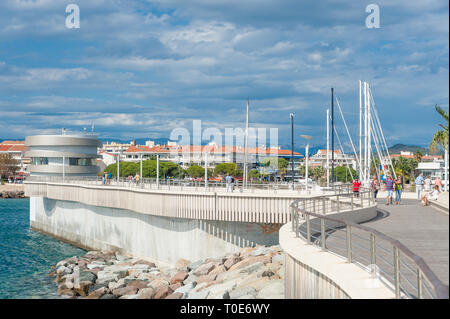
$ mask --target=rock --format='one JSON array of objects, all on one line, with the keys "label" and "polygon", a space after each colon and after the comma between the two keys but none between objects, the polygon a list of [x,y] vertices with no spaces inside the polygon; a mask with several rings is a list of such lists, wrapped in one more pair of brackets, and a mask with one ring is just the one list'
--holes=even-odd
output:
[{"label": "rock", "polygon": [[189,268],[189,265],[192,264],[190,261],[182,258],[176,261],[175,266],[177,270],[181,270],[183,268]]},{"label": "rock", "polygon": [[230,292],[229,295],[231,299],[235,299],[239,298],[243,296],[252,295],[254,299],[254,295],[256,295],[256,289],[252,287],[244,287],[242,288],[238,288]]},{"label": "rock", "polygon": [[230,299],[229,292],[233,290],[242,279],[241,278],[237,278],[226,282],[211,286],[206,289],[208,289],[210,293],[207,298],[208,299]]},{"label": "rock", "polygon": [[199,276],[206,275],[216,267],[216,264],[212,262],[208,263],[207,263],[200,266],[194,271],[194,275]]},{"label": "rock", "polygon": [[141,273],[135,278],[139,280],[152,281],[156,279],[157,279],[157,275],[153,274],[145,273]]},{"label": "rock", "polygon": [[174,292],[176,293],[173,293],[164,298],[165,299],[181,299],[183,296],[183,294],[181,293]]},{"label": "rock", "polygon": [[62,266],[66,267],[68,264],[69,263],[65,260],[63,260],[59,261],[56,265],[56,268],[60,268]]},{"label": "rock", "polygon": [[188,273],[187,273],[183,271],[179,271],[170,279],[170,283],[173,284],[180,282],[182,282],[188,277]]},{"label": "rock", "polygon": [[93,283],[94,283],[97,278],[97,277],[94,273],[85,271],[80,271],[79,278],[80,281],[89,281]]},{"label": "rock", "polygon": [[262,277],[258,278],[256,273],[254,273],[249,276],[248,276],[243,280],[241,280],[236,288],[237,289],[239,288],[252,287],[258,291],[265,287],[270,280],[266,277]]},{"label": "rock", "polygon": [[195,262],[188,265],[188,268],[192,270],[190,271],[194,271],[199,267],[204,264],[204,261],[203,260],[199,260]]},{"label": "rock", "polygon": [[249,274],[257,271],[262,269],[267,270],[267,267],[264,268],[264,265],[263,262],[255,262],[257,263],[253,263],[241,269],[240,273],[245,273]]},{"label": "rock", "polygon": [[283,266],[277,273],[277,274],[282,280],[285,276],[285,269]]},{"label": "rock", "polygon": [[217,274],[208,274],[203,276],[197,277],[197,283],[208,282],[210,282],[215,281],[218,276]]},{"label": "rock", "polygon": [[173,292],[168,286],[164,286],[159,289],[158,290],[154,296],[154,299],[163,299]]},{"label": "rock", "polygon": [[135,265],[146,265],[150,268],[154,268],[156,267],[155,263],[145,260],[141,259],[137,260],[134,264]]},{"label": "rock", "polygon": [[182,282],[177,282],[177,283],[169,285],[169,288],[173,290],[174,291],[180,287],[182,287]]},{"label": "rock", "polygon": [[270,277],[274,275],[274,272],[271,270],[264,270],[261,275],[261,277]]},{"label": "rock", "polygon": [[139,295],[138,297],[138,294],[135,294],[131,295],[124,295],[118,298],[121,299],[138,299]]},{"label": "rock", "polygon": [[237,263],[241,261],[241,258],[237,256],[233,256],[229,258],[224,262],[224,265],[226,269],[227,270]]},{"label": "rock", "polygon": [[90,294],[95,291],[99,289],[104,288],[109,291],[108,287],[108,283],[105,283],[99,284],[96,283],[90,287],[89,290],[89,294]]},{"label": "rock", "polygon": [[245,248],[241,248],[240,252],[240,256],[241,258],[245,258],[249,256],[249,254],[256,248],[250,247],[243,247]]},{"label": "rock", "polygon": [[285,292],[284,281],[285,280],[272,280],[263,287],[258,293],[256,297],[258,299],[284,299],[285,295],[284,290]]},{"label": "rock", "polygon": [[256,256],[265,255],[269,253],[270,251],[271,250],[265,247],[259,247],[255,249],[248,255],[252,256]]},{"label": "rock", "polygon": [[89,263],[89,261],[84,259],[81,259],[77,261],[77,265],[81,268],[83,269],[87,268],[87,266]]},{"label": "rock", "polygon": [[138,299],[152,299],[155,294],[155,290],[152,288],[142,288],[144,289],[140,289],[138,293]]},{"label": "rock", "polygon": [[206,299],[209,294],[209,291],[207,290],[203,290],[199,292],[192,291],[190,292],[189,293],[186,299]]},{"label": "rock", "polygon": [[188,276],[183,282],[184,285],[186,285],[192,282],[197,280],[198,277],[192,274]]},{"label": "rock", "polygon": [[86,265],[87,269],[92,270],[90,269],[98,268],[102,269],[103,268],[107,265],[104,264],[91,263]]},{"label": "rock", "polygon": [[113,295],[119,297],[119,296],[128,295],[133,295],[137,293],[138,289],[135,287],[125,286],[127,287],[119,288],[118,288],[112,291]]},{"label": "rock", "polygon": [[147,283],[145,281],[141,280],[133,280],[127,284],[127,287],[133,287],[138,289],[147,288]]},{"label": "rock", "polygon": [[61,277],[65,275],[73,273],[71,272],[73,271],[69,268],[65,266],[62,266],[58,267],[56,271],[57,275],[59,275]]},{"label": "rock", "polygon": [[272,258],[272,263],[279,263],[284,264],[285,260],[285,256],[280,254],[276,255],[275,254]]},{"label": "rock", "polygon": [[111,291],[116,289],[125,287],[126,285],[124,278],[120,279],[117,282],[113,281],[109,282],[108,287]]},{"label": "rock", "polygon": [[254,263],[259,262],[267,263],[271,262],[271,257],[267,256],[250,256],[246,258],[232,266],[229,270],[231,270],[243,268],[248,266]]},{"label": "rock", "polygon": [[208,275],[217,275],[226,271],[227,270],[224,265],[219,265],[221,266],[218,266],[211,271],[210,271]]},{"label": "rock", "polygon": [[76,285],[74,286],[74,290],[78,295],[83,296],[87,296],[89,293],[89,289],[92,285],[93,283],[90,281],[81,281]]},{"label": "rock", "polygon": [[163,287],[168,286],[169,286],[169,282],[166,280],[162,278],[158,278],[158,279],[154,280],[148,285],[156,290],[158,290]]},{"label": "rock", "polygon": [[68,296],[75,296],[76,294],[77,293],[73,290],[68,288],[62,289],[58,288],[57,294],[58,293],[59,295]]},{"label": "rock", "polygon": [[108,289],[104,287],[102,287],[90,293],[85,299],[98,299],[104,295],[104,294],[108,293]]},{"label": "rock", "polygon": [[183,294],[190,293],[190,291],[196,287],[197,283],[194,281],[185,286],[182,286],[174,290],[174,292],[181,293]]},{"label": "rock", "polygon": [[112,294],[105,294],[101,296],[100,299],[117,299],[117,297]]}]

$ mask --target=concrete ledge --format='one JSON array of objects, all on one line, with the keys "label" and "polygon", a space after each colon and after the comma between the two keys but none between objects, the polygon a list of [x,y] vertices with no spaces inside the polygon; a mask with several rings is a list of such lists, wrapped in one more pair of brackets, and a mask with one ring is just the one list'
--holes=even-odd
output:
[{"label": "concrete ledge", "polygon": [[[356,265],[352,263],[347,263],[345,259],[328,252],[322,250],[316,246],[306,244],[306,241],[301,238],[296,238],[290,224],[286,224],[280,230],[280,245],[286,253],[286,258],[298,263],[297,270],[292,267],[286,267],[286,298],[303,299],[313,296],[316,298],[331,298],[336,295],[341,298],[364,299],[388,299],[395,298],[394,292],[386,287],[382,282],[377,279],[372,279],[369,273]],[[317,283],[308,291],[301,289],[302,281],[313,279],[311,278],[306,278],[299,273],[307,268],[312,269],[321,276],[316,276]]]}]

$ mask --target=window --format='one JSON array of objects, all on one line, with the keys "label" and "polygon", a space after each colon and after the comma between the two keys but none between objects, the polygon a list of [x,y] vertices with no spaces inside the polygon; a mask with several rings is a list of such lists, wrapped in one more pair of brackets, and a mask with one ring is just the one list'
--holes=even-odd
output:
[{"label": "window", "polygon": [[48,158],[44,157],[33,157],[32,160],[32,165],[48,165]]},{"label": "window", "polygon": [[69,158],[69,165],[74,166],[88,166],[95,165],[94,160],[95,159],[89,158]]}]

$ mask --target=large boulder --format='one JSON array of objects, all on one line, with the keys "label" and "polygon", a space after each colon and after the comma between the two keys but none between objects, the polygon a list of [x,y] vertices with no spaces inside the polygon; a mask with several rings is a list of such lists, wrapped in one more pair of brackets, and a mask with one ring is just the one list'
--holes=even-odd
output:
[{"label": "large boulder", "polygon": [[99,299],[105,294],[109,292],[109,290],[107,288],[103,287],[100,288],[90,293],[85,299]]},{"label": "large boulder", "polygon": [[89,289],[92,285],[93,283],[90,281],[80,281],[79,283],[74,285],[74,288],[73,288],[76,293],[81,296],[87,296],[89,293]]},{"label": "large boulder", "polygon": [[156,292],[155,293],[155,289],[151,288],[142,288],[144,289],[140,289],[138,293],[138,299],[152,299]]},{"label": "large boulder", "polygon": [[175,293],[177,292],[173,293],[164,298],[165,299],[180,299],[184,296],[183,295],[182,293]]},{"label": "large boulder", "polygon": [[154,299],[163,299],[169,295],[173,293],[173,292],[168,286],[164,286],[164,287],[159,288],[155,295],[154,294]]},{"label": "large boulder", "polygon": [[177,270],[185,270],[189,268],[188,266],[192,263],[188,260],[181,258],[176,261],[175,266]]},{"label": "large boulder", "polygon": [[180,282],[182,282],[188,277],[188,273],[187,273],[183,271],[179,271],[170,279],[170,283],[173,284]]},{"label": "large boulder", "polygon": [[272,258],[270,256],[266,256],[262,255],[263,256],[250,256],[237,263],[231,267],[230,268],[229,270],[231,270],[243,268],[248,266],[254,263],[261,262],[265,264],[266,263],[270,263]]},{"label": "large boulder", "polygon": [[235,256],[233,255],[224,262],[224,265],[226,269],[227,270],[237,263],[241,261],[241,258],[239,256]]},{"label": "large boulder", "polygon": [[258,299],[284,299],[285,297],[285,289],[284,280],[272,280],[267,283],[258,293],[256,297]]},{"label": "large boulder", "polygon": [[127,287],[118,288],[112,291],[113,295],[119,297],[119,296],[128,295],[134,295],[137,293],[138,289],[135,287],[125,286]]},{"label": "large boulder", "polygon": [[193,272],[195,274],[193,275],[199,276],[206,275],[215,268],[217,264],[213,262],[208,262],[210,263],[206,263],[200,266]]}]

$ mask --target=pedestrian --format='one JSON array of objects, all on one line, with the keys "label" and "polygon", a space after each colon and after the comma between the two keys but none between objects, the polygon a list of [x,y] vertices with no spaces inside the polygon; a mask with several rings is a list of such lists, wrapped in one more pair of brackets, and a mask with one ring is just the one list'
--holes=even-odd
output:
[{"label": "pedestrian", "polygon": [[127,179],[128,179],[128,186],[130,187],[133,180],[133,176],[130,174]]},{"label": "pedestrian", "polygon": [[227,186],[227,192],[233,192],[234,188],[233,181],[234,183],[234,179],[233,178],[229,173],[225,178]]},{"label": "pedestrian", "polygon": [[112,174],[111,172],[108,172],[107,179],[107,183],[110,184],[111,184]]},{"label": "pedestrian", "polygon": [[105,184],[106,182],[106,173],[103,173],[102,176],[102,184]]},{"label": "pedestrian", "polygon": [[438,177],[437,176],[434,180],[434,185],[439,187],[439,191],[441,192],[443,188],[442,180]]},{"label": "pedestrian", "polygon": [[433,191],[431,191],[427,193],[426,192],[422,198],[422,204],[423,206],[427,206],[431,200],[437,200],[439,196],[439,187],[436,185],[435,184]]},{"label": "pedestrian", "polygon": [[376,177],[374,177],[371,183],[371,189],[373,192],[374,203],[375,202],[376,202],[377,195],[380,188],[380,185]]},{"label": "pedestrian", "polygon": [[421,200],[422,196],[423,186],[424,182],[423,173],[420,173],[418,177],[417,177],[415,181],[416,187],[416,191],[417,199],[420,200]]},{"label": "pedestrian", "polygon": [[385,182],[385,189],[387,193],[386,201],[386,205],[392,204],[392,197],[394,189],[394,181],[391,176],[387,176],[387,180]]},{"label": "pedestrian", "polygon": [[140,180],[140,176],[137,172],[135,176],[136,177],[134,177],[136,185],[139,184]]},{"label": "pedestrian", "polygon": [[358,178],[357,176],[353,182],[353,192],[356,197],[359,197],[359,191],[361,184],[361,183],[358,179]]},{"label": "pedestrian", "polygon": [[424,181],[424,188],[425,192],[428,192],[432,190],[431,184],[432,186],[432,181],[430,176],[427,176],[425,180]]},{"label": "pedestrian", "polygon": [[395,184],[396,201],[396,205],[400,205],[402,192],[403,188],[402,180],[401,176],[402,175],[398,176],[396,181]]}]

